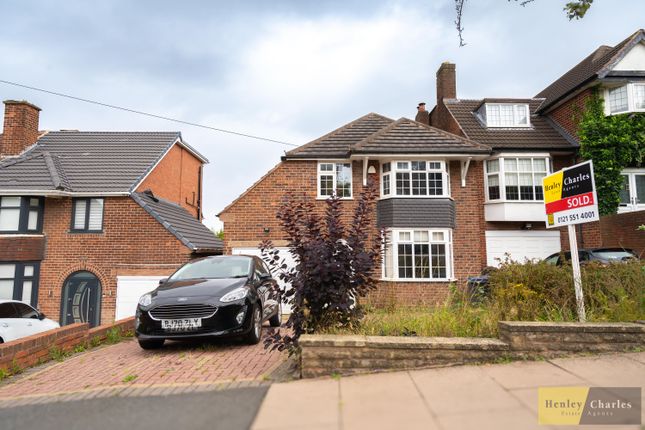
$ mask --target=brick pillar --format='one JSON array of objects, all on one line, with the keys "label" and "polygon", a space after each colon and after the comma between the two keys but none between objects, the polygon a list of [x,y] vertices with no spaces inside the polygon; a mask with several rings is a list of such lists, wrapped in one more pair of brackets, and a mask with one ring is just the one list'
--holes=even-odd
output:
[{"label": "brick pillar", "polygon": [[37,141],[39,133],[39,113],[41,109],[36,106],[25,101],[6,100],[3,105],[5,105],[3,134],[0,143],[0,158],[8,156],[18,155]]}]

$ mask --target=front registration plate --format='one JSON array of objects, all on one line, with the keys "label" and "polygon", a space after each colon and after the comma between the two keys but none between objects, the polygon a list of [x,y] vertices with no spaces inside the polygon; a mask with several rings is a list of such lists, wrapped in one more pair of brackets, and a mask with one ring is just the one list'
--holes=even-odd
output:
[{"label": "front registration plate", "polygon": [[165,320],[161,320],[162,329],[169,331],[185,331],[196,330],[202,326],[202,322],[201,318],[188,318],[186,319],[179,319]]}]

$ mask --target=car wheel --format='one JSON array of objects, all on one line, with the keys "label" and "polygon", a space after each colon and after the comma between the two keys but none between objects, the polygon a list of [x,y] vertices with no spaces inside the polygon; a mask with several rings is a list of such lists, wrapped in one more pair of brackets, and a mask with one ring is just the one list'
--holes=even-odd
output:
[{"label": "car wheel", "polygon": [[251,329],[247,335],[245,339],[248,344],[258,344],[261,338],[262,328],[262,323],[261,310],[259,305],[256,305],[253,311],[251,325],[252,325]]},{"label": "car wheel", "polygon": [[141,348],[144,349],[148,350],[161,348],[163,345],[165,340],[163,339],[150,339],[146,340],[140,340],[138,341]]},{"label": "car wheel", "polygon": [[282,310],[282,306],[280,300],[278,303],[278,309],[275,315],[270,318],[269,321],[271,327],[279,327],[281,324]]}]

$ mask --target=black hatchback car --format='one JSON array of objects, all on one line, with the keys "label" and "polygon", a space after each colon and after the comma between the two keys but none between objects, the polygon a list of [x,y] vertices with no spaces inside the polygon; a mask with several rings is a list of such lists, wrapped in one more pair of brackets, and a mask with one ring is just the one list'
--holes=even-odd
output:
[{"label": "black hatchback car", "polygon": [[154,290],[141,296],[136,310],[135,331],[140,346],[145,349],[160,348],[166,339],[178,340],[199,339],[207,339],[217,337],[242,337],[247,343],[255,344],[260,341],[263,321],[268,320],[271,326],[279,326],[281,322],[281,300],[277,283],[272,277],[265,263],[257,256],[212,256],[192,261],[184,265],[168,278],[160,281],[160,285]]}]

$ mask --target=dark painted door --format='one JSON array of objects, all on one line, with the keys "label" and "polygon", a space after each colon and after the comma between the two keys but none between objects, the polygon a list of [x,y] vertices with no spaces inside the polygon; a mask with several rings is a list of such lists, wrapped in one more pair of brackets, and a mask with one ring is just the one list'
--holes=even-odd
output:
[{"label": "dark painted door", "polygon": [[100,282],[96,276],[89,272],[77,272],[69,277],[66,281],[63,290],[61,317],[63,325],[88,322],[90,327],[99,326],[100,316],[101,287]]}]

